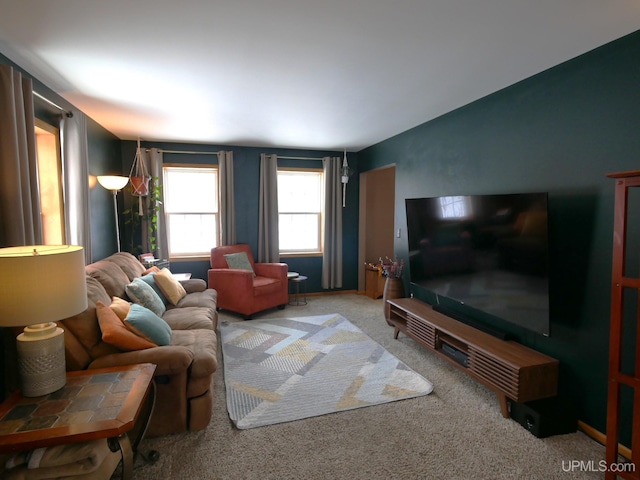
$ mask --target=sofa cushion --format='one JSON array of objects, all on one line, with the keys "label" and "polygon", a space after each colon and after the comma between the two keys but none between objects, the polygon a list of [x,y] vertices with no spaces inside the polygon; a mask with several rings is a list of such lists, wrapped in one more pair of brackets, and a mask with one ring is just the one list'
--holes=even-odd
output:
[{"label": "sofa cushion", "polygon": [[171,305],[167,305],[167,310],[178,308],[194,306],[201,307],[206,307],[215,311],[217,307],[217,291],[213,289],[208,289],[203,291],[190,293],[180,300],[176,306]]},{"label": "sofa cushion", "polygon": [[163,346],[170,345],[172,334],[171,329],[165,321],[150,310],[138,304],[133,304],[129,313],[124,322],[127,327],[136,334],[148,339],[159,346]]},{"label": "sofa cushion", "polygon": [[128,277],[129,281],[131,281],[135,278],[142,276],[144,274],[145,268],[137,258],[128,252],[118,252],[104,259],[105,260],[112,262],[118,265]]},{"label": "sofa cushion", "polygon": [[125,296],[125,287],[130,281],[128,277],[122,269],[116,263],[105,260],[101,260],[84,267],[87,274],[101,283],[106,291],[109,297],[117,296],[121,298]]},{"label": "sofa cushion", "polygon": [[151,286],[140,278],[135,278],[130,284],[126,285],[125,290],[127,294],[132,301],[147,308],[159,316],[163,315],[166,309],[165,305],[161,299]]},{"label": "sofa cushion", "polygon": [[217,358],[216,354],[217,348],[217,340],[216,333],[212,330],[199,330],[182,330],[173,332],[172,345],[177,346],[177,345],[187,347],[194,355],[191,367],[191,377],[206,377],[214,373],[217,368]]},{"label": "sofa cushion", "polygon": [[168,309],[163,318],[173,331],[178,330],[203,329],[213,330],[215,327],[212,321],[213,316],[211,310],[206,307],[183,307],[179,308]]},{"label": "sofa cushion", "polygon": [[176,305],[180,300],[186,296],[186,291],[179,281],[175,279],[167,268],[163,268],[161,271],[155,274],[155,281],[161,291],[171,304]]},{"label": "sofa cushion", "polygon": [[102,331],[102,340],[124,351],[132,351],[156,347],[156,344],[144,338],[137,335],[127,328],[123,322],[112,309],[105,305],[99,300],[96,305],[96,310],[101,331]]}]

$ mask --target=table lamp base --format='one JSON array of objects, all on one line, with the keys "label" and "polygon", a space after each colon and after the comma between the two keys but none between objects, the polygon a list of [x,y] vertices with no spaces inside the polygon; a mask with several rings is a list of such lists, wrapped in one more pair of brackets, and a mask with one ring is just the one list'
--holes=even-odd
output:
[{"label": "table lamp base", "polygon": [[64,330],[60,328],[54,323],[32,325],[25,327],[24,332],[17,337],[18,364],[20,376],[22,395],[28,397],[35,397],[45,395],[57,391],[66,384],[66,370],[64,340]]}]

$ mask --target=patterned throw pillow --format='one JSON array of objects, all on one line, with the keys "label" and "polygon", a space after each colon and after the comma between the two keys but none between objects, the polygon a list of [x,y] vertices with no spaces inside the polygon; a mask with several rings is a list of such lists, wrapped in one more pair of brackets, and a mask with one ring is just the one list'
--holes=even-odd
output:
[{"label": "patterned throw pillow", "polygon": [[132,301],[147,308],[159,316],[162,316],[166,310],[166,306],[151,286],[139,278],[136,278],[129,284],[125,288],[126,293]]},{"label": "patterned throw pillow", "polygon": [[133,304],[129,313],[124,322],[125,326],[134,333],[148,339],[156,344],[160,346],[170,345],[172,333],[171,329],[165,321],[150,310],[138,304]]},{"label": "patterned throw pillow", "polygon": [[255,273],[251,264],[247,256],[246,252],[239,252],[237,253],[229,254],[225,254],[224,256],[228,266],[231,269],[235,269],[248,270],[252,272],[255,277]]}]

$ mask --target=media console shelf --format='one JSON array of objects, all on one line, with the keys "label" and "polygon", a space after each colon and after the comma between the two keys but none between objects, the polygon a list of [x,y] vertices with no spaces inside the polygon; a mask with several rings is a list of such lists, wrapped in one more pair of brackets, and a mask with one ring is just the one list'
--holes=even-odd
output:
[{"label": "media console shelf", "polygon": [[495,391],[504,417],[509,418],[508,399],[521,403],[555,396],[557,392],[559,361],[518,343],[499,339],[433,310],[432,306],[413,298],[389,299],[390,315],[386,322],[394,328],[394,339],[401,332],[447,360],[487,387]]}]

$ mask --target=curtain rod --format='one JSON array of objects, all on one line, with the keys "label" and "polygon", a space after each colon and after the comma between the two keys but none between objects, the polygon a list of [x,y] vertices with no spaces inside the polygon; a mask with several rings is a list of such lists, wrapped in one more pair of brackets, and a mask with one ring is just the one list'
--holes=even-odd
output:
[{"label": "curtain rod", "polygon": [[32,94],[45,102],[50,105],[64,113],[68,118],[69,118],[73,117],[73,113],[60,106],[42,95],[35,91],[32,91]]},{"label": "curtain rod", "polygon": [[302,160],[322,160],[322,157],[303,157],[285,156],[281,156],[277,155],[277,158],[280,159]]},{"label": "curtain rod", "polygon": [[[220,152],[200,151],[191,151],[169,150],[165,150],[161,149],[159,150],[163,153],[176,154],[193,154],[212,155],[216,155]],[[147,153],[151,149],[146,149]]]},{"label": "curtain rod", "polygon": [[[191,151],[169,150],[164,150],[160,149],[160,151],[164,153],[175,154],[195,154],[212,155],[216,155],[220,152],[196,151]],[[278,154],[277,158],[280,159],[303,160],[322,160],[323,157],[306,157],[284,156],[279,156]],[[145,151],[149,151],[148,147]]]}]

